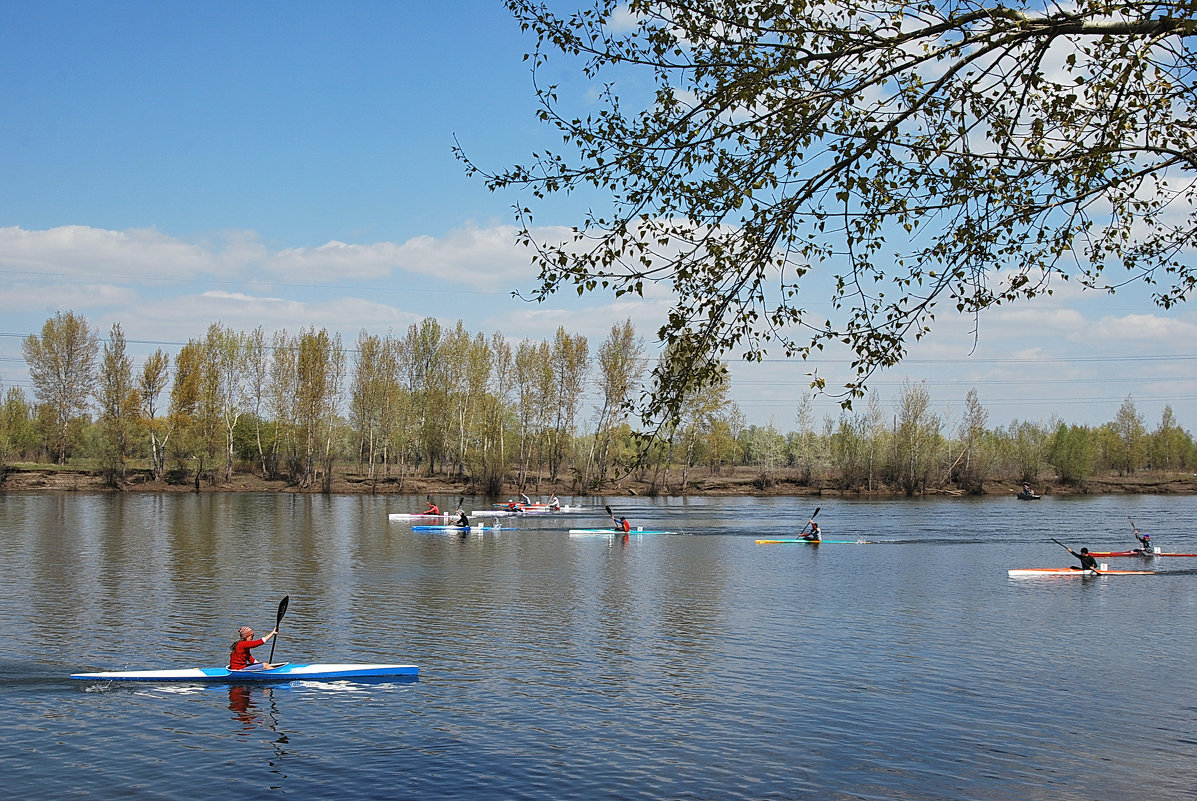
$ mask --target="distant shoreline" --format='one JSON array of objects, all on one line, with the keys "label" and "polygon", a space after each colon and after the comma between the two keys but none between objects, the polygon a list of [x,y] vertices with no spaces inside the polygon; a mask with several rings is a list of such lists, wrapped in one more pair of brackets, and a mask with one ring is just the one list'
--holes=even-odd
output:
[{"label": "distant shoreline", "polygon": [[[970,495],[954,487],[932,488],[912,496],[886,487],[871,491],[843,490],[817,481],[803,482],[785,470],[773,471],[765,481],[758,472],[746,467],[715,474],[705,470],[691,470],[683,490],[679,471],[671,471],[667,482],[657,486],[628,478],[609,482],[588,492],[575,492],[563,483],[553,485],[546,481],[520,488],[507,484],[502,496],[515,498],[521,491],[534,498],[556,494],[562,497],[638,496],[643,497],[769,497],[776,496],[852,498],[1013,497],[1021,490],[1021,485],[1008,482],[987,482],[981,493]],[[308,494],[323,494],[319,479],[308,489],[285,480],[268,480],[249,473],[235,473],[231,481],[201,481],[197,490],[193,479],[185,483],[154,482],[145,471],[131,471],[120,488],[107,487],[100,471],[70,468],[7,466],[0,482],[0,493],[25,492],[101,492],[210,493],[245,492]],[[1197,475],[1190,473],[1141,472],[1130,476],[1098,476],[1067,485],[1049,481],[1033,485],[1036,492],[1044,497],[1122,494],[1197,494]],[[369,477],[350,473],[334,477],[329,495],[359,495],[366,494],[477,497],[485,495],[471,482],[439,476]]]}]

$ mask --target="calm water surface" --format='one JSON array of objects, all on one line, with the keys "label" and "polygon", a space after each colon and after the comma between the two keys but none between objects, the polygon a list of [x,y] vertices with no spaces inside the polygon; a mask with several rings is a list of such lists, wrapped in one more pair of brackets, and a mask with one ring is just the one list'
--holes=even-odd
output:
[{"label": "calm water surface", "polygon": [[[1010,567],[1066,566],[1075,560],[1049,538],[1105,551],[1133,547],[1128,516],[1168,551],[1197,551],[1197,499],[1184,497],[874,501],[811,499],[573,499],[593,512],[517,520],[517,529],[461,537],[418,533],[386,516],[423,507],[423,497],[324,497],[273,495],[0,495],[0,775],[7,798],[46,795],[100,799],[188,799],[256,795],[350,799],[1173,799],[1197,797],[1197,676],[1194,672],[1197,559],[1153,559],[1156,576],[1010,580]],[[283,594],[291,597],[275,660],[418,663],[418,682],[302,682],[277,686],[124,685],[70,681],[72,671],[221,665],[243,622],[267,632]],[[567,528],[603,526],[608,502],[638,525],[682,532],[617,541],[568,536]],[[875,545],[756,545],[755,537],[792,536],[817,506],[827,539],[871,539]],[[1141,560],[1107,560],[1113,568],[1138,566]]]}]

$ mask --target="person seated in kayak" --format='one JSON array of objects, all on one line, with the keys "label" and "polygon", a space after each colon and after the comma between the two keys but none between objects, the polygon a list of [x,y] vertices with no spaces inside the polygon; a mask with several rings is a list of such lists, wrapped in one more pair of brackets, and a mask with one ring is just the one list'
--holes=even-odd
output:
[{"label": "person seated in kayak", "polygon": [[520,497],[522,502],[524,506],[531,506],[532,502],[529,497],[525,493],[520,493]]},{"label": "person seated in kayak", "polygon": [[507,511],[514,512],[522,511],[520,507],[514,500],[510,500],[506,506]]},{"label": "person seated in kayak", "polygon": [[1145,553],[1150,553],[1152,550],[1151,539],[1149,534],[1145,535],[1141,535],[1136,527],[1134,530],[1134,535],[1141,545],[1140,550]]},{"label": "person seated in kayak", "polygon": [[612,517],[616,531],[627,533],[630,532],[630,524],[626,517],[618,518],[618,519],[613,515]]},{"label": "person seated in kayak", "polygon": [[549,503],[549,507],[554,510],[560,510],[561,506],[560,502],[555,494],[550,497]]},{"label": "person seated in kayak", "polygon": [[259,663],[252,654],[250,650],[263,644],[278,634],[277,627],[261,639],[255,639],[255,631],[250,626],[242,626],[239,630],[239,639],[232,644],[230,658],[228,666],[229,670],[240,670],[253,665],[261,664],[263,669],[272,669],[274,665],[267,663]]},{"label": "person seated in kayak", "polygon": [[821,531],[818,524],[812,520],[808,522],[811,527],[811,531],[803,536],[804,540],[812,542],[821,542]]},{"label": "person seated in kayak", "polygon": [[425,514],[434,515],[440,514],[438,506],[430,500],[426,501],[427,507]]},{"label": "person seated in kayak", "polygon": [[1068,548],[1069,552],[1080,560],[1080,566],[1071,566],[1072,569],[1097,571],[1098,567],[1096,560],[1089,552],[1088,547],[1082,547],[1079,553]]},{"label": "person seated in kayak", "polygon": [[457,527],[469,528],[470,523],[466,514],[462,509],[457,509],[458,518],[455,524]]},{"label": "person seated in kayak", "polygon": [[1031,496],[1035,494],[1028,483],[1024,482],[1022,486],[1022,494],[1025,496]]}]

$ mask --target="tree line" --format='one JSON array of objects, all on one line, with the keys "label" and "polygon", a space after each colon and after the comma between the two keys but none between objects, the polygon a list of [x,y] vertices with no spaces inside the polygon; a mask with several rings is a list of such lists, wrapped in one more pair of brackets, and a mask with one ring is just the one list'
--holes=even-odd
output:
[{"label": "tree line", "polygon": [[976,494],[992,481],[1037,481],[1047,470],[1065,484],[1100,474],[1191,470],[1197,462],[1193,440],[1167,406],[1157,426],[1150,430],[1128,396],[1113,421],[1097,427],[1020,420],[994,429],[975,390],[969,392],[959,422],[935,411],[925,383],[905,382],[891,415],[872,394],[865,405],[815,422],[809,396],[796,403],[794,431],[749,424],[731,397],[727,370],[714,366],[720,380],[688,390],[674,415],[650,436],[638,431],[631,409],[648,382],[666,379],[684,363],[667,349],[650,371],[645,346],[630,320],[614,325],[593,353],[586,337],[559,328],[551,340],[510,343],[498,331],[488,336],[427,318],[400,335],[361,333],[351,347],[325,329],[235,331],[217,322],[171,355],[159,347],[135,369],[120,323],[114,323],[103,342],[83,316],[61,311],[21,343],[35,394],[31,402],[20,387],[8,387],[0,411],[0,464],[49,461],[99,469],[110,486],[122,486],[135,469],[157,482],[222,484],[241,472],[289,482],[301,489],[330,492],[335,474],[353,472],[371,485],[400,489],[409,476],[441,476],[494,496],[508,487],[589,493],[627,476],[648,486],[650,493],[692,490],[699,469],[712,476],[748,466],[761,490],[785,480],[852,491],[920,493],[949,487]]}]

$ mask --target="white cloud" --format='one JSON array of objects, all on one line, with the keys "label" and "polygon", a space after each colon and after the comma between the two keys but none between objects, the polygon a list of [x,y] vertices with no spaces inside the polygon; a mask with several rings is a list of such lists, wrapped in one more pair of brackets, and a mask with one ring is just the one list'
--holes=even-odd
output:
[{"label": "white cloud", "polygon": [[134,289],[99,283],[61,283],[56,280],[45,284],[26,282],[4,287],[0,294],[0,311],[10,314],[38,313],[44,318],[52,317],[56,311],[109,308],[136,305],[141,295]]},{"label": "white cloud", "polygon": [[1132,314],[1118,317],[1104,317],[1093,325],[1089,335],[1092,341],[1099,341],[1121,343],[1131,341],[1139,341],[1166,344],[1170,347],[1180,342],[1192,342],[1197,335],[1197,325],[1182,319],[1172,318],[1148,314]]},{"label": "white cloud", "polygon": [[[529,251],[516,243],[516,228],[502,225],[483,228],[469,225],[440,237],[421,236],[402,242],[350,243],[331,241],[319,246],[270,250],[253,232],[229,231],[192,243],[148,229],[115,231],[84,226],[69,226],[37,231],[14,227],[0,228],[0,269],[11,274],[33,273],[42,275],[103,276],[106,280],[131,282],[154,280],[186,281],[201,276],[249,280],[267,273],[273,280],[320,283],[383,280],[404,274],[433,278],[485,290],[507,289],[535,278]],[[544,229],[545,234],[564,238],[569,234],[565,229]]]},{"label": "white cloud", "polygon": [[114,231],[83,226],[64,226],[40,231],[31,231],[16,227],[0,228],[0,266],[10,270],[25,270],[37,272],[66,272],[78,275],[98,275],[108,277],[115,273],[125,277],[214,271],[220,264],[209,251],[149,229]]}]

